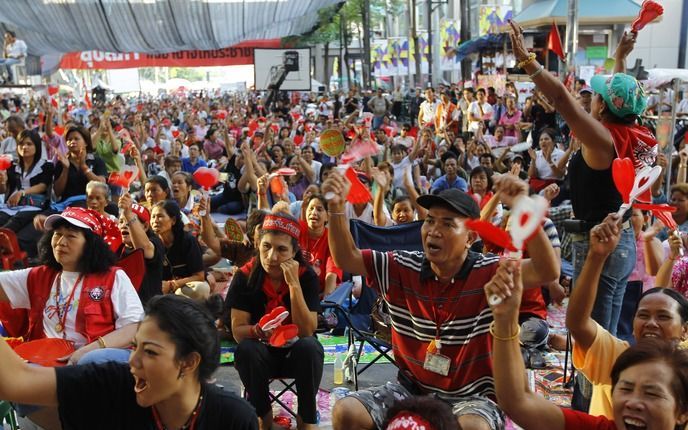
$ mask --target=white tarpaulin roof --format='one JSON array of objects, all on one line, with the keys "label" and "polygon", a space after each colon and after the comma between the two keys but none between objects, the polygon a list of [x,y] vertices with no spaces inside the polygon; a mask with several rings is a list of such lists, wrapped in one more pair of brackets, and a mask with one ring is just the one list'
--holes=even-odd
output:
[{"label": "white tarpaulin roof", "polygon": [[18,38],[27,43],[30,54],[35,55],[91,50],[114,52],[160,53],[187,50],[207,50],[224,48],[247,40],[270,39],[306,33],[318,24],[318,12],[321,8],[341,3],[341,0],[0,0],[0,22],[10,29],[16,30]]}]

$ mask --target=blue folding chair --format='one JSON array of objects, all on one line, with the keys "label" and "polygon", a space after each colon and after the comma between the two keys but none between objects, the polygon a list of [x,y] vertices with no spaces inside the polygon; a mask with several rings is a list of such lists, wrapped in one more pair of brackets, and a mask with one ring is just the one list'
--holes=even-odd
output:
[{"label": "blue folding chair", "polygon": [[[354,368],[351,374],[355,390],[358,390],[358,376],[371,366],[384,357],[391,363],[395,364],[394,360],[390,353],[393,347],[389,341],[376,336],[371,313],[378,296],[376,291],[366,286],[364,278],[359,298],[355,304],[347,307],[342,304],[347,296],[350,304],[355,302],[352,293],[353,283],[345,283],[341,285],[329,296],[323,302],[323,308],[336,308],[338,317],[343,317],[347,325],[349,347],[358,343],[355,354]],[[423,221],[387,227],[379,227],[356,220],[350,220],[350,229],[354,242],[359,249],[370,249],[383,252],[397,250],[418,251],[422,250],[422,242],[420,232]],[[380,354],[360,369],[358,365],[366,343],[373,347]]]}]

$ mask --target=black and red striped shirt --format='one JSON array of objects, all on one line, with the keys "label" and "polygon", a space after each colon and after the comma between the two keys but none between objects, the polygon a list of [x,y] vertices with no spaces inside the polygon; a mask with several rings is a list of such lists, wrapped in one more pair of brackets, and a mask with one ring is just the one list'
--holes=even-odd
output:
[{"label": "black and red striped shirt", "polygon": [[[487,303],[483,288],[495,273],[498,266],[499,256],[469,252],[463,265],[449,284],[443,284],[438,281],[423,253],[404,251],[381,252],[363,249],[363,257],[369,277],[369,285],[380,293],[389,307],[392,325],[392,341],[395,360],[401,369],[408,371],[421,388],[448,400],[475,395],[495,398],[491,358],[491,339],[489,335],[489,326],[492,321],[492,315]],[[440,353],[452,359],[448,377],[424,369],[423,364],[429,343],[438,335],[441,343]]]}]

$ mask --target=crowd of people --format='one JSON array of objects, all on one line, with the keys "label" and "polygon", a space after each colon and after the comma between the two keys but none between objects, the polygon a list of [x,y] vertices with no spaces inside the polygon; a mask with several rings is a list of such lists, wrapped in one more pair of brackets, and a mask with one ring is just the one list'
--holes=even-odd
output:
[{"label": "crowd of people", "polygon": [[[390,97],[352,89],[333,98],[284,94],[271,106],[263,106],[260,94],[180,95],[153,99],[117,97],[94,106],[65,99],[54,105],[46,98],[0,100],[5,133],[0,148],[12,161],[0,174],[0,226],[14,233],[33,267],[0,273],[0,319],[5,335],[34,340],[53,337],[71,342],[74,351],[60,359],[70,365],[55,369],[23,363],[0,341],[0,398],[17,402],[17,409],[45,428],[154,428],[274,428],[268,383],[275,377],[294,378],[298,395],[298,429],[318,428],[317,395],[323,374],[324,352],[315,332],[332,328],[332,321],[322,315],[321,302],[352,275],[362,275],[387,306],[398,380],[350,394],[337,401],[332,412],[334,429],[420,428],[504,429],[508,418],[523,428],[675,429],[688,421],[688,355],[678,345],[688,338],[688,256],[683,251],[688,225],[688,147],[660,149],[651,130],[640,123],[649,105],[641,83],[625,73],[625,60],[635,44],[634,33],[625,34],[616,49],[614,74],[566,85],[546,70],[526,48],[520,27],[512,22],[511,40],[518,65],[536,85],[532,93],[520,93],[510,81],[503,90],[454,85],[426,89],[411,106],[412,118],[402,122],[399,88]],[[566,326],[573,339],[573,362],[579,371],[570,409],[559,408],[528,390],[524,368],[543,368],[546,350],[567,348],[564,337],[548,329],[547,307],[568,298]],[[539,193],[551,204],[549,214],[527,243],[522,261],[499,258],[503,250],[467,227],[467,220],[483,220],[508,231],[514,225],[509,214],[518,199]],[[629,158],[636,170],[661,165],[662,174],[641,201],[672,206],[675,229],[637,207],[616,216],[623,201],[611,172],[616,158]],[[352,219],[383,228],[420,221],[422,252],[358,249],[348,227]],[[246,401],[219,389],[211,382],[219,361],[219,338],[229,336],[236,342],[235,365],[246,392]],[[264,316],[283,312],[294,333],[277,343],[278,328],[263,324]],[[136,285],[117,263],[140,253],[145,269]],[[338,130],[346,144],[336,152],[319,140],[324,130]],[[198,179],[207,167],[219,171],[219,182],[208,190]],[[235,267],[228,281],[212,267],[225,258]],[[226,218],[236,220],[245,240],[239,240],[221,226]]]}]

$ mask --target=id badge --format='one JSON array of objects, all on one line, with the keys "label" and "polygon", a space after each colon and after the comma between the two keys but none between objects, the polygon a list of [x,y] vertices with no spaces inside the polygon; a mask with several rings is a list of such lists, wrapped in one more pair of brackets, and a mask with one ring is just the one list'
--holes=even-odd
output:
[{"label": "id badge", "polygon": [[448,357],[439,353],[435,353],[427,352],[423,366],[424,369],[443,376],[447,376],[449,372],[451,361]]}]

